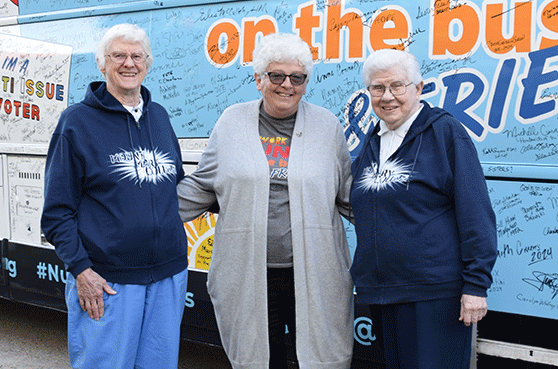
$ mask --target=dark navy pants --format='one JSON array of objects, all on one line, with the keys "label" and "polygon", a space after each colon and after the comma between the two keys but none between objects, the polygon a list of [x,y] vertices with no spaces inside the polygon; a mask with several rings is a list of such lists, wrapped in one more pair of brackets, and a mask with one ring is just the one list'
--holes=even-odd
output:
[{"label": "dark navy pants", "polygon": [[372,309],[380,309],[386,365],[386,369],[466,369],[470,368],[471,352],[472,326],[467,327],[459,320],[460,312],[460,297],[444,299],[378,306],[373,304]]}]

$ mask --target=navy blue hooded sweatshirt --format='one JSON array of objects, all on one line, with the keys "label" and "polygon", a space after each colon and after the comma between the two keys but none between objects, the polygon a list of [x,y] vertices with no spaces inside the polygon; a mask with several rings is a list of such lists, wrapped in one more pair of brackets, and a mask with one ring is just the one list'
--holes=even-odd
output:
[{"label": "navy blue hooded sweatshirt", "polygon": [[352,165],[353,182],[351,196],[351,203],[355,218],[357,246],[351,271],[359,303],[374,304],[385,304],[421,301],[458,296],[462,294],[484,296],[492,281],[491,271],[497,257],[497,243],[495,217],[488,194],[486,183],[474,144],[464,128],[453,116],[439,108],[431,108],[426,102],[407,133],[401,145],[379,171],[379,124],[367,136],[362,150]]},{"label": "navy blue hooded sweatshirt", "polygon": [[62,113],[50,143],[45,169],[45,200],[41,224],[47,240],[54,245],[57,253],[69,272],[76,276],[89,266],[108,281],[123,284],[146,284],[167,278],[187,268],[187,242],[184,227],[179,217],[176,185],[184,176],[179,145],[165,109],[152,101],[148,90],[142,86],[143,114],[137,124],[134,118],[107,90],[105,82],[93,82],[89,86],[83,101],[69,107]]}]

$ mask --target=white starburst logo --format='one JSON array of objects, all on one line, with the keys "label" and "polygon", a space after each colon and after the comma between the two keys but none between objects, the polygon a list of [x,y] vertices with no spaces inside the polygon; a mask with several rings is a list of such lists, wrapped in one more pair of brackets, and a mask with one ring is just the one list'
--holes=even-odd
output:
[{"label": "white starburst logo", "polygon": [[168,153],[163,153],[158,149],[150,150],[139,148],[132,152],[123,150],[119,153],[110,156],[110,161],[114,169],[112,173],[120,174],[121,180],[126,179],[132,180],[136,183],[150,182],[154,184],[167,180],[173,180],[176,176],[177,172],[173,161],[170,157]]},{"label": "white starburst logo", "polygon": [[370,191],[376,191],[385,190],[388,186],[392,188],[397,184],[403,184],[407,182],[411,173],[410,169],[411,165],[403,165],[399,160],[393,161],[388,160],[379,171],[376,163],[372,163],[371,167],[366,167],[363,171],[362,178],[358,183],[359,189],[363,189],[365,192]]}]

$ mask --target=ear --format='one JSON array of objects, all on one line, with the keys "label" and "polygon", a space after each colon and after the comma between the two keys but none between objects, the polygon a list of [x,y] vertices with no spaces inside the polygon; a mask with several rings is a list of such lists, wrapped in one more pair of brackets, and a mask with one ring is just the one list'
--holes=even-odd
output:
[{"label": "ear", "polygon": [[421,98],[420,97],[424,86],[424,82],[422,81],[421,80],[420,84],[416,85],[417,91],[417,97]]},{"label": "ear", "polygon": [[102,75],[105,75],[106,69],[106,64],[103,66],[102,67],[99,61],[100,60],[97,60],[97,64],[98,68]]}]

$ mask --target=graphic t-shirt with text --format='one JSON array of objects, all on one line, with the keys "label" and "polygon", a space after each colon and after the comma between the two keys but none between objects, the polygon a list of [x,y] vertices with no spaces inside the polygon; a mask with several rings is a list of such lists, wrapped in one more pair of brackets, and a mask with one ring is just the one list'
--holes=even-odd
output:
[{"label": "graphic t-shirt with text", "polygon": [[259,118],[259,131],[263,149],[267,157],[270,170],[270,192],[268,218],[267,253],[267,259],[268,267],[292,267],[292,244],[289,205],[288,184],[288,164],[292,134],[296,118],[296,114],[284,119],[277,119],[269,116],[261,106]]}]

